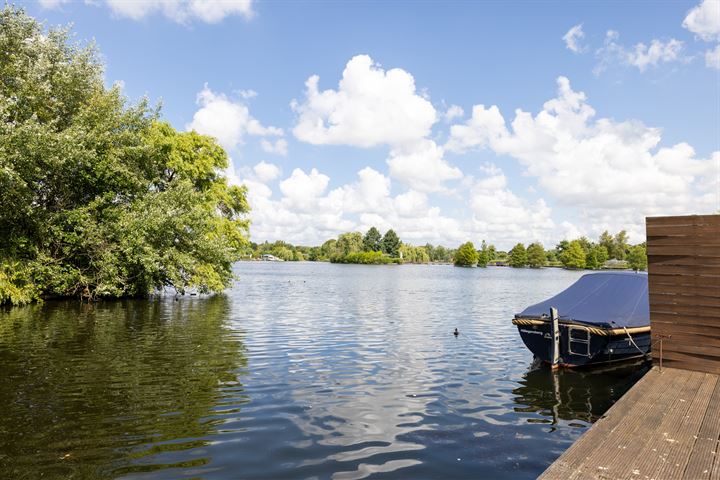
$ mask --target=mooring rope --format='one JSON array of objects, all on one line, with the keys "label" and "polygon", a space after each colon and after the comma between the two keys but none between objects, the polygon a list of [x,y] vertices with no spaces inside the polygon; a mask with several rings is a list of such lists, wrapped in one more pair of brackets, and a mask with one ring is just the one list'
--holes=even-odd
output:
[{"label": "mooring rope", "polygon": [[639,348],[630,334],[626,326],[623,326],[623,328],[628,338],[632,344],[641,354],[645,355],[648,352],[645,352]]}]

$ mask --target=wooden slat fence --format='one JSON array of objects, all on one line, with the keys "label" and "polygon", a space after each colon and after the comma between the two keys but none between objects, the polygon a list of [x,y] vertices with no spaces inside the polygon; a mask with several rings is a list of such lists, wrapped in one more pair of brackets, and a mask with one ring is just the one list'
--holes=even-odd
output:
[{"label": "wooden slat fence", "polygon": [[659,337],[663,335],[663,366],[720,374],[720,215],[694,215],[669,217],[650,217],[646,218],[648,261],[650,315],[653,338],[653,359],[657,364],[660,354]]}]

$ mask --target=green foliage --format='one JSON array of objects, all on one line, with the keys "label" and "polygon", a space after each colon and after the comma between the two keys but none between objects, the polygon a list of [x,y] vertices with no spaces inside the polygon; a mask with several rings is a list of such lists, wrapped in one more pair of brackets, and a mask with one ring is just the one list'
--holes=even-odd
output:
[{"label": "green foliage", "polygon": [[382,251],[382,244],[381,246],[382,237],[381,233],[373,226],[368,230],[363,238],[363,242],[362,247],[364,252],[375,251]]},{"label": "green foliage", "polygon": [[528,260],[526,248],[522,243],[518,243],[510,250],[509,255],[509,266],[517,268],[524,267],[528,264]]},{"label": "green foliage", "polygon": [[565,268],[577,269],[581,269],[585,268],[586,260],[586,255],[583,249],[582,244],[579,240],[574,240],[569,242],[560,255],[560,260]]},{"label": "green foliage", "polygon": [[488,245],[484,239],[481,244],[481,247],[478,251],[478,267],[486,267],[490,261],[494,260],[495,252],[495,247],[492,245]]},{"label": "green foliage", "polygon": [[549,250],[547,251],[546,252],[546,264],[549,266],[559,266],[563,265],[559,261],[557,252],[554,250]]},{"label": "green foliage", "polygon": [[335,251],[331,258],[336,257],[343,257],[353,253],[362,251],[362,234],[359,232],[352,232],[340,234],[335,245]]},{"label": "green foliage", "polygon": [[18,304],[49,296],[82,296],[88,298],[141,296],[168,285],[182,291],[192,287],[204,292],[223,290],[232,281],[231,264],[240,258],[247,245],[248,220],[244,217],[249,210],[244,187],[229,186],[221,173],[228,161],[225,151],[212,139],[194,132],[180,133],[158,119],[158,112],[150,109],[145,102],[129,106],[117,87],[104,87],[103,68],[94,49],[70,44],[66,30],[52,30],[45,35],[39,23],[15,7],[5,7],[0,14],[0,206],[0,303]]},{"label": "green foliage", "polygon": [[478,253],[475,248],[473,242],[466,242],[458,247],[454,257],[454,265],[464,267],[473,267],[477,265],[478,261]]},{"label": "green foliage", "polygon": [[535,268],[539,268],[545,266],[547,259],[545,251],[542,244],[535,242],[528,246],[527,251],[527,263],[529,267]]},{"label": "green foliage", "polygon": [[602,268],[603,265],[608,258],[608,254],[605,245],[595,245],[592,246],[586,256],[585,268],[590,269],[597,269]]},{"label": "green foliage", "polygon": [[619,260],[624,260],[625,258],[628,247],[627,238],[627,232],[623,229],[614,236],[607,231],[605,231],[600,235],[599,244],[605,247],[609,258],[613,258]]},{"label": "green foliage", "polygon": [[417,264],[430,262],[430,258],[425,247],[418,247],[403,243],[402,243],[399,249],[400,258],[402,259],[403,263],[417,263]]},{"label": "green foliage", "polygon": [[386,256],[381,252],[375,251],[363,252],[352,252],[344,256],[339,257],[335,257],[331,260],[335,263],[366,264],[385,264],[394,263],[396,260]]},{"label": "green foliage", "polygon": [[336,239],[331,239],[323,243],[323,244],[320,248],[320,254],[321,258],[329,260],[335,253],[337,241]]},{"label": "green foliage", "polygon": [[615,258],[619,260],[624,260],[626,257],[628,249],[628,240],[627,233],[624,229],[615,235],[614,242],[614,246],[612,251],[609,251],[611,258]]},{"label": "green foliage", "polygon": [[448,249],[442,245],[434,246],[428,242],[424,247],[428,255],[431,262],[438,262],[449,263],[453,261],[454,256],[455,252],[451,249]]},{"label": "green foliage", "polygon": [[646,245],[644,243],[630,247],[627,256],[627,261],[630,268],[634,270],[646,270],[648,265],[647,253],[646,249]]},{"label": "green foliage", "polygon": [[385,234],[381,242],[382,248],[382,252],[387,254],[393,257],[398,257],[400,248],[401,242],[394,230],[390,229]]},{"label": "green foliage", "polygon": [[612,254],[616,253],[614,251],[615,246],[614,237],[606,230],[600,235],[599,239],[598,244],[604,247],[611,258],[617,258]]}]

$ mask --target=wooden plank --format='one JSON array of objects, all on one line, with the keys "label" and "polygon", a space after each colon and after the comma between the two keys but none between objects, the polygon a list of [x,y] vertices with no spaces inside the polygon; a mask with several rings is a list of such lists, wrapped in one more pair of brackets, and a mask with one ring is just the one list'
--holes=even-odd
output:
[{"label": "wooden plank", "polygon": [[[583,473],[587,475],[595,473],[598,477],[619,478],[634,469],[633,465],[636,461],[639,454],[645,449],[652,438],[648,433],[648,426],[660,424],[667,413],[677,401],[677,393],[684,390],[691,377],[690,372],[665,370],[670,373],[671,381],[665,392],[654,402],[641,404],[644,408],[632,418],[628,415],[624,415],[624,424],[611,435],[598,453],[604,451],[606,455],[596,455],[596,459],[585,463]],[[656,384],[651,388],[663,388],[662,385]]]},{"label": "wooden plank", "polygon": [[[708,358],[698,354],[694,354],[679,352],[663,351],[663,359],[664,365],[702,372],[720,374],[720,362],[717,357],[712,357]],[[653,351],[653,361],[657,362],[658,358],[657,354]]]},{"label": "wooden plank", "polygon": [[677,478],[681,477],[686,468],[694,447],[714,390],[717,384],[718,375],[705,374],[702,385],[693,399],[685,417],[681,419],[679,427],[667,439],[666,452],[663,462],[659,464],[655,474],[650,476],[656,478]]},{"label": "wooden plank", "polygon": [[703,345],[695,343],[690,344],[686,344],[675,342],[668,342],[668,344],[663,346],[663,355],[671,353],[682,353],[702,356],[705,358],[714,360],[716,357],[720,357],[720,349],[710,346]]},{"label": "wooden plank", "polygon": [[717,307],[697,305],[684,305],[678,304],[674,305],[664,304],[654,304],[650,303],[650,314],[652,320],[653,314],[672,314],[684,317],[693,316],[720,319],[720,311]]},{"label": "wooden plank", "polygon": [[701,267],[707,265],[716,267],[720,265],[720,258],[716,257],[707,257],[680,255],[658,255],[652,256],[648,256],[648,263],[651,265],[687,266],[696,267]]},{"label": "wooden plank", "polygon": [[[707,337],[718,337],[720,334],[711,322],[711,325],[699,325],[700,318],[687,318],[683,323],[683,318],[673,315],[662,315],[663,319],[659,320],[652,319],[652,328],[653,342],[659,342],[658,335],[671,335],[676,332],[679,335],[703,335]],[[672,340],[667,338],[663,340],[663,344]]]},{"label": "wooden plank", "polygon": [[699,372],[690,372],[688,380],[684,388],[677,392],[671,405],[664,413],[660,421],[654,424],[646,423],[646,434],[652,432],[650,439],[640,453],[633,458],[632,466],[629,473],[634,473],[641,478],[652,478],[658,464],[664,461],[670,443],[667,438],[671,439],[674,432],[687,412],[692,400],[702,385],[704,374]]},{"label": "wooden plank", "polygon": [[[678,333],[671,330],[667,332],[672,332],[671,338],[663,340],[663,347],[670,343],[682,345],[700,345],[708,347],[714,347],[720,349],[720,334],[713,336],[708,335],[692,334]],[[654,328],[653,331],[656,334],[665,334],[664,331]],[[655,348],[659,351],[659,343],[656,342]]]},{"label": "wooden plank", "polygon": [[[701,266],[693,265],[670,265],[654,263],[650,263],[648,267],[650,273],[662,275],[699,275],[703,277],[715,277],[720,276],[720,266],[705,265]],[[720,260],[720,248],[717,257],[712,260]],[[709,257],[696,257],[694,258],[704,259]]]},{"label": "wooden plank", "polygon": [[718,227],[710,224],[706,224],[704,225],[650,225],[646,226],[646,233],[648,238],[660,237],[663,236],[688,234],[690,232],[693,234],[701,234],[709,235],[718,231]]},{"label": "wooden plank", "polygon": [[655,312],[651,317],[651,330],[657,327],[667,329],[675,327],[679,330],[684,329],[689,332],[693,330],[684,327],[703,327],[694,330],[697,333],[715,334],[714,329],[718,328],[717,317],[696,315],[680,315],[673,313],[663,313]]},{"label": "wooden plank", "polygon": [[647,236],[647,244],[660,245],[715,245],[720,246],[720,240],[718,237],[717,232],[705,232],[701,233],[692,231],[692,230],[670,235],[654,236]]},{"label": "wooden plank", "polygon": [[720,434],[720,382],[718,382],[712,395],[694,446],[687,463],[683,476],[685,478],[703,480],[709,479],[716,456]]},{"label": "wooden plank", "polygon": [[566,480],[592,478],[600,479],[619,478],[695,479],[720,478],[720,461],[716,461],[720,428],[720,376],[667,368],[660,373],[655,367],[609,410],[605,417],[599,421],[541,475],[541,479],[561,479]]},{"label": "wooden plank", "polygon": [[720,480],[720,458],[718,458],[719,455],[716,451],[716,455],[712,471],[710,477],[711,480]]},{"label": "wooden plank", "polygon": [[717,312],[717,317],[720,317],[720,290],[718,295],[691,295],[668,293],[653,293],[649,294],[649,301],[651,305],[672,305],[693,306],[695,305],[716,307]]},{"label": "wooden plank", "polygon": [[649,230],[654,228],[671,227],[676,227],[695,228],[707,226],[716,228],[719,222],[717,218],[719,215],[712,214],[710,215],[686,215],[666,217],[647,217],[645,220],[645,227],[648,231],[648,235],[650,234]]},{"label": "wooden plank", "polygon": [[[617,447],[611,446],[611,442],[630,442],[635,433],[643,428],[640,420],[653,406],[662,405],[687,381],[688,373],[677,374],[667,368],[660,372],[655,368],[649,372],[607,412],[605,416],[600,420],[560,457],[541,478],[556,478],[561,479],[583,478],[588,476],[587,464],[594,452],[604,452],[602,456],[606,459],[608,451],[614,451]],[[590,470],[598,469],[595,465]]]},{"label": "wooden plank", "polygon": [[[594,445],[600,444],[606,436],[621,423],[626,413],[641,414],[640,400],[645,399],[655,402],[663,393],[672,390],[668,387],[673,379],[678,380],[677,376],[659,372],[656,367],[647,373],[618,401],[610,409],[542,474],[539,478],[556,479],[567,479],[571,473],[581,466],[587,452],[591,451]],[[660,385],[664,388],[652,388],[656,384]]]},{"label": "wooden plank", "polygon": [[[680,369],[690,371],[686,362],[665,358],[663,361],[663,369],[670,368],[676,369]],[[711,368],[697,369],[698,371],[720,375],[719,370]],[[658,359],[654,357],[653,362],[655,366],[659,365]]]},{"label": "wooden plank", "polygon": [[699,296],[707,296],[717,298],[720,294],[720,287],[717,287],[705,285],[684,285],[674,282],[661,283],[656,280],[658,279],[653,278],[653,287],[651,294],[659,295],[668,294]]},{"label": "wooden plank", "polygon": [[720,277],[695,274],[663,274],[659,272],[655,272],[655,268],[653,265],[649,265],[649,276],[648,283],[650,291],[657,291],[660,285],[674,284],[683,285],[692,285],[712,287],[720,287]]},{"label": "wooden plank", "polygon": [[694,226],[701,225],[720,225],[720,215],[714,214],[708,214],[704,215],[690,215],[668,216],[646,217],[646,226],[650,227],[672,225]]}]

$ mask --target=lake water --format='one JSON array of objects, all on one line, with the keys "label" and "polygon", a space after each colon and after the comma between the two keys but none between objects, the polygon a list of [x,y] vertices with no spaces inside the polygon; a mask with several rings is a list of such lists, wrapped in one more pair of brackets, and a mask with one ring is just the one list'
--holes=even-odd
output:
[{"label": "lake water", "polygon": [[344,479],[374,478],[535,478],[643,375],[647,367],[637,365],[610,370],[551,373],[547,368],[535,366],[510,320],[516,312],[569,286],[582,273],[555,269],[462,269],[449,266],[365,266],[318,263],[237,263],[238,282],[224,295],[123,301],[86,305],[70,301],[0,311],[0,478],[126,478],[131,479],[321,478]]}]

